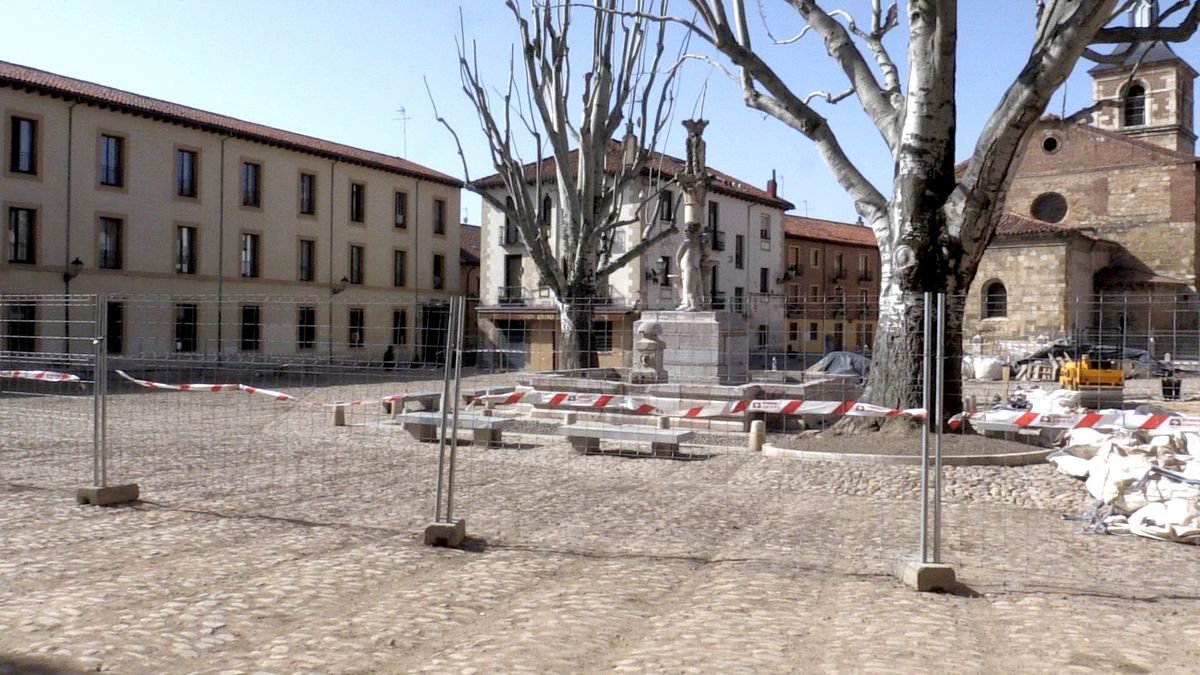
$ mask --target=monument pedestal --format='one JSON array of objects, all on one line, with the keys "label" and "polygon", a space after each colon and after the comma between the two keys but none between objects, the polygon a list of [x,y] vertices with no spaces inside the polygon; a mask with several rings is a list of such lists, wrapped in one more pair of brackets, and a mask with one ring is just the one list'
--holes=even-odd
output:
[{"label": "monument pedestal", "polygon": [[725,311],[643,311],[640,319],[634,325],[634,335],[639,334],[643,326],[652,323],[658,326],[657,336],[664,344],[662,367],[670,383],[697,382],[727,385],[745,383],[748,378],[748,355],[749,339],[745,320],[741,314]]}]

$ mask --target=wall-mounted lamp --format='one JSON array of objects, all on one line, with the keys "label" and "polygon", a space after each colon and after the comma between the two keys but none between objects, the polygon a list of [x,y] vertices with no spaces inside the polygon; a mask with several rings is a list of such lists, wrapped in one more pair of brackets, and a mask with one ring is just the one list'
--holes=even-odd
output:
[{"label": "wall-mounted lamp", "polygon": [[336,295],[348,289],[349,283],[349,278],[343,277],[338,283],[330,288],[331,295]]},{"label": "wall-mounted lamp", "polygon": [[650,269],[645,272],[645,276],[646,280],[655,283],[659,282],[659,274],[658,270],[654,269]]},{"label": "wall-mounted lamp", "polygon": [[64,283],[68,283],[80,274],[85,264],[77,257],[68,264],[63,274],[63,279]]}]

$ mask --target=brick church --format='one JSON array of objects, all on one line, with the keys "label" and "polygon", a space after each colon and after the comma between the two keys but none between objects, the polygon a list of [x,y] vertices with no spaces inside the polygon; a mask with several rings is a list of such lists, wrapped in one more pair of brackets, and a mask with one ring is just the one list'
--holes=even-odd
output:
[{"label": "brick church", "polygon": [[[1032,134],[1008,194],[1006,208],[995,237],[980,264],[966,308],[965,339],[983,343],[988,351],[1021,350],[1014,344],[1065,338],[1123,344],[1194,358],[1198,351],[1197,318],[1200,308],[1196,298],[1200,227],[1200,175],[1193,126],[1193,87],[1197,72],[1163,43],[1137,47],[1117,46],[1113,53],[1122,59],[1092,68],[1094,102],[1104,102],[1086,123],[1045,117]],[[1146,2],[1133,14],[1136,24],[1153,19],[1157,3]]]}]

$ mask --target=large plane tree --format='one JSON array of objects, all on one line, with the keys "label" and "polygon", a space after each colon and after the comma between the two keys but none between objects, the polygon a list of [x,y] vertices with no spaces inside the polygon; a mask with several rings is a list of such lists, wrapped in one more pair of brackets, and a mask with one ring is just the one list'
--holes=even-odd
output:
[{"label": "large plane tree", "polygon": [[[778,119],[814,144],[827,166],[876,235],[882,261],[880,311],[872,368],[863,399],[879,404],[904,408],[920,406],[923,292],[947,292],[946,379],[947,412],[956,412],[961,404],[961,353],[964,300],[982,256],[993,237],[1012,176],[1035,124],[1080,59],[1111,60],[1098,45],[1128,45],[1115,53],[1122,60],[1132,45],[1148,41],[1180,42],[1191,37],[1200,21],[1200,4],[1182,0],[1160,12],[1151,0],[1061,0],[1007,1],[1014,11],[1027,10],[1036,27],[1024,65],[1007,86],[977,139],[970,157],[956,170],[956,114],[959,7],[957,0],[910,0],[903,5],[872,0],[867,22],[856,21],[852,13],[816,0],[773,0],[791,6],[805,23],[804,35],[820,38],[846,78],[845,92],[811,96],[799,93],[820,87],[816,83],[785,80],[768,61],[769,51],[752,42],[744,0],[687,0],[695,15],[659,15],[659,21],[684,25],[731,63],[745,104]],[[891,162],[894,177],[891,186],[874,185],[847,155],[833,125],[814,106],[855,97],[882,137],[881,161]],[[906,79],[888,47],[896,37],[888,34],[907,29]],[[1121,25],[1120,15],[1131,10],[1138,12],[1138,24]]]},{"label": "large plane tree", "polygon": [[[516,228],[543,285],[551,291],[559,309],[562,365],[567,368],[596,366],[596,352],[591,338],[595,305],[605,300],[606,279],[677,229],[641,214],[647,205],[656,204],[663,185],[654,179],[656,148],[671,116],[677,62],[666,62],[666,26],[647,17],[663,13],[666,0],[591,0],[590,5],[532,0],[526,8],[515,0],[506,0],[517,29],[520,57],[511,61],[506,85],[494,90],[486,84],[475,49],[464,41],[460,44],[459,63],[464,92],[476,110],[497,176],[478,182],[467,177],[467,186]],[[553,220],[544,205],[547,193],[556,193],[558,209]],[[572,47],[586,46],[589,52],[582,56],[573,55]],[[591,35],[571,31],[580,20]],[[618,236],[632,227],[641,228],[637,236]]]}]

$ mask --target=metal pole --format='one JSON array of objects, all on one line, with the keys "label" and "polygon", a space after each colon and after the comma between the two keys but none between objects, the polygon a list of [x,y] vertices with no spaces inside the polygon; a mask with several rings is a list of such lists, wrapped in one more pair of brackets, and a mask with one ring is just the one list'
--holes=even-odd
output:
[{"label": "metal pole", "polygon": [[449,401],[450,379],[450,362],[448,357],[455,328],[455,299],[451,298],[450,304],[449,323],[446,338],[443,386],[440,409],[441,413],[440,426],[437,479],[437,483],[435,495],[435,507],[434,522],[442,522],[441,512],[444,482],[446,439],[447,407]]},{"label": "metal pole", "polygon": [[936,369],[935,382],[936,392],[934,404],[935,412],[933,419],[934,427],[934,443],[935,465],[933,523],[933,563],[941,563],[941,536],[942,474],[942,441],[944,410],[944,363],[945,353],[944,349],[945,327],[945,292],[937,294]]},{"label": "metal pole", "polygon": [[107,315],[106,310],[107,302],[105,293],[99,293],[96,297],[96,312],[98,332],[100,339],[97,343],[96,352],[96,361],[94,371],[94,386],[99,392],[99,423],[98,427],[99,445],[99,487],[107,487],[107,365]]},{"label": "metal pole", "polygon": [[93,485],[101,485],[101,462],[100,458],[102,443],[102,413],[101,366],[102,354],[105,347],[103,343],[102,318],[98,296],[92,296],[95,303],[93,315],[93,461]]},{"label": "metal pole", "polygon": [[929,426],[931,418],[931,368],[930,355],[932,326],[931,293],[924,293],[923,336],[922,354],[923,358],[922,371],[923,378],[922,387],[922,404],[926,417],[921,434],[921,464],[922,468],[920,486],[921,500],[920,549],[921,563],[929,563],[928,530],[928,484],[929,462]]},{"label": "metal pole", "polygon": [[454,401],[451,439],[454,439],[450,446],[447,486],[447,501],[446,516],[448,521],[453,521],[453,508],[458,422],[458,417],[460,401],[461,368],[462,358],[462,345],[464,329],[465,298],[458,297],[456,317],[457,330],[454,338],[457,348],[453,354],[455,366],[454,371],[453,402]]}]

